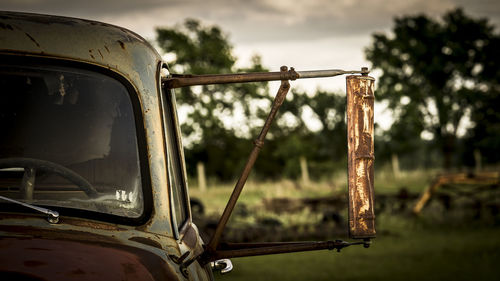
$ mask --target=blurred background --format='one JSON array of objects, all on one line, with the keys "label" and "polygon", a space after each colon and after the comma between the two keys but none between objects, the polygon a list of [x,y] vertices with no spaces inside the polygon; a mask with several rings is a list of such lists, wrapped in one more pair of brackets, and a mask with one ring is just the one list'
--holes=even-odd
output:
[{"label": "blurred background", "polygon": [[[338,68],[355,71],[366,65],[376,79],[375,130],[375,196],[378,236],[369,249],[349,246],[340,253],[327,251],[234,259],[235,269],[228,275],[217,275],[216,279],[259,280],[499,280],[497,267],[500,262],[500,41],[500,4],[496,1],[392,1],[298,1],[279,0],[231,1],[227,0],[207,1],[81,1],[4,1],[0,5],[0,9],[63,15],[98,20],[126,27],[142,35],[154,45],[171,67],[171,72],[196,74],[265,71],[277,71],[281,65],[293,66],[298,70],[308,70]],[[347,151],[345,109],[345,77],[292,81],[292,89],[280,111],[229,224],[224,239],[237,242],[347,239]],[[185,88],[176,92],[184,142],[194,220],[207,238],[213,230],[267,115],[278,85],[274,82]]]}]

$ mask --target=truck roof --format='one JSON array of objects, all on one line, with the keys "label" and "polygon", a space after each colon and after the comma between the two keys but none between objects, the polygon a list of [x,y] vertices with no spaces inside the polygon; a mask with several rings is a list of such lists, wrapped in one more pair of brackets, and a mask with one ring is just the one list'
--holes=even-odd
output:
[{"label": "truck roof", "polygon": [[135,33],[124,28],[100,22],[66,17],[25,13],[0,11],[0,53],[4,53],[60,58],[98,65],[120,73],[130,79],[140,89],[141,82],[139,76],[145,76],[154,75],[156,79],[161,58],[157,51],[143,38]]},{"label": "truck roof", "polygon": [[144,141],[147,157],[145,163],[149,164],[149,174],[144,177],[151,179],[151,189],[154,196],[152,204],[154,211],[152,216],[146,227],[149,231],[156,231],[160,228],[162,233],[173,235],[170,226],[170,204],[165,204],[164,199],[169,197],[169,190],[165,188],[167,184],[166,164],[164,146],[165,140],[162,133],[163,129],[160,100],[160,72],[163,61],[157,51],[142,37],[126,29],[116,26],[99,22],[65,17],[13,12],[0,12],[0,64],[4,56],[33,58],[35,60],[40,59],[59,60],[74,63],[77,69],[81,64],[92,65],[116,73],[126,80],[135,91],[131,96],[134,100],[138,99],[137,108],[134,112],[138,118],[137,125],[145,136]]}]

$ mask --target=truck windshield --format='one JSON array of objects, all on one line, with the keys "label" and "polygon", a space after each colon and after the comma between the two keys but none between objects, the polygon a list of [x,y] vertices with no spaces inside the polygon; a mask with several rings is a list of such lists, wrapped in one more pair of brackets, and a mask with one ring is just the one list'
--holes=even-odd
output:
[{"label": "truck windshield", "polygon": [[132,104],[126,87],[115,79],[100,73],[75,68],[43,65],[8,65],[0,63],[0,195],[32,204],[78,209],[134,218],[140,217],[144,211],[135,123]]}]

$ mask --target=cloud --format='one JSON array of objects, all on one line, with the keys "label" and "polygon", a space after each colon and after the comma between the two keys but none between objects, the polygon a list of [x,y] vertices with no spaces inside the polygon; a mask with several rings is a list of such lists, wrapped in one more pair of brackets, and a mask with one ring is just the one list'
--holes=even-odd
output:
[{"label": "cloud", "polygon": [[0,7],[3,10],[20,11],[74,16],[79,15],[86,18],[98,18],[105,15],[116,15],[128,13],[132,11],[141,11],[156,7],[162,7],[166,5],[166,1],[158,0],[143,0],[139,1],[135,0],[91,0],[79,1],[57,0],[2,0]]},{"label": "cloud", "polygon": [[369,44],[371,34],[378,31],[389,31],[393,24],[394,17],[423,13],[438,18],[445,12],[459,6],[464,7],[467,14],[478,17],[487,17],[499,27],[500,21],[500,5],[497,0],[428,0],[311,0],[307,1],[293,0],[124,0],[93,0],[79,1],[57,0],[0,0],[0,10],[13,10],[63,15],[97,20],[122,26],[134,31],[153,42],[155,37],[155,27],[180,25],[186,18],[196,18],[207,24],[216,24],[229,34],[230,42],[234,44],[236,53],[242,60],[241,65],[247,65],[252,54],[257,53],[262,55],[264,64],[271,67],[287,64],[305,69],[337,67],[354,68],[367,65],[362,48]]},{"label": "cloud", "polygon": [[99,20],[127,27],[146,37],[153,38],[155,26],[171,26],[182,21],[186,18],[198,18],[205,22],[219,25],[230,33],[233,40],[238,43],[267,42],[290,40],[313,40],[323,38],[368,35],[375,31],[386,30],[391,26],[394,17],[409,14],[425,13],[436,17],[457,6],[464,6],[476,15],[487,15],[493,18],[493,22],[498,22],[500,5],[490,0],[477,0],[473,1],[455,0],[426,1],[422,0],[311,0],[307,1],[287,0],[155,0],[94,0],[78,1],[56,0],[1,0],[0,9],[36,12],[65,15]]}]

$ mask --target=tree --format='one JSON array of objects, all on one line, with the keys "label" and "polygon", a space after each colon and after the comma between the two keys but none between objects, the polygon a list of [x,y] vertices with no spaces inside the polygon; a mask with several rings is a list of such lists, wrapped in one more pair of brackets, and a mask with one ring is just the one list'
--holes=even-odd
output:
[{"label": "tree", "polygon": [[[188,140],[186,154],[186,160],[190,167],[196,167],[196,161],[202,161],[207,163],[207,174],[225,180],[233,178],[238,171],[235,167],[242,166],[251,143],[248,137],[254,133],[258,124],[257,120],[264,118],[263,106],[260,100],[268,101],[272,98],[268,95],[267,84],[263,83],[247,84],[211,85],[206,86],[181,88],[180,93],[177,97],[181,111],[187,112],[186,122],[181,125],[184,138]],[[204,26],[199,21],[192,19],[187,19],[182,26],[176,26],[172,28],[157,28],[157,41],[160,47],[168,54],[172,55],[173,59],[169,62],[173,67],[174,73],[207,74],[242,72],[253,72],[268,71],[262,67],[259,56],[253,57],[251,67],[242,69],[235,69],[236,58],[232,53],[232,47],[226,35],[216,26]]]},{"label": "tree", "polygon": [[[267,83],[246,83],[242,84],[213,85],[180,89],[177,99],[181,111],[187,112],[187,119],[181,126],[185,138],[189,142],[186,148],[186,160],[189,173],[193,176],[197,161],[206,162],[206,174],[222,180],[234,179],[239,173],[251,149],[253,139],[257,136],[269,112],[275,93],[269,93]],[[304,92],[290,91],[266,139],[265,153],[261,153],[255,169],[259,176],[268,178],[287,177],[295,178],[299,175],[299,157],[315,159],[319,166],[337,159],[345,159],[346,141],[344,117],[345,111],[345,98],[331,93],[318,91],[315,96],[310,97]],[[255,55],[249,68],[236,69],[234,65],[237,58],[232,54],[232,47],[226,35],[216,26],[205,26],[196,20],[189,19],[181,26],[157,29],[157,41],[160,47],[173,58],[169,63],[172,67],[173,72],[180,74],[184,73],[195,74],[245,72],[263,72],[268,70],[263,67],[259,57]],[[321,123],[321,128],[317,131],[311,131],[302,117],[306,110],[312,111]],[[329,166],[324,169],[316,169],[316,171],[326,171],[330,173],[333,167]]]},{"label": "tree", "polygon": [[[260,154],[261,161],[256,169],[262,175],[269,177],[284,176],[288,178],[298,178],[300,174],[300,158],[304,157],[308,160],[312,177],[317,178],[331,175],[333,171],[346,168],[347,162],[347,141],[345,117],[346,103],[345,94],[339,94],[318,90],[311,96],[304,92],[292,89],[287,98],[280,109],[276,124],[272,127],[270,132],[271,138],[267,143],[269,154]],[[305,120],[303,116],[308,110],[315,120],[316,128],[309,128],[310,119]]]},{"label": "tree", "polygon": [[[390,130],[393,138],[405,137],[400,142],[407,142],[413,139],[418,139],[421,135],[430,137],[440,149],[444,158],[443,167],[447,169],[451,167],[456,148],[457,139],[460,135],[460,130],[474,124],[467,120],[474,119],[479,110],[484,110],[479,104],[493,95],[492,88],[498,89],[498,79],[487,79],[486,68],[498,74],[497,60],[491,65],[490,58],[498,57],[498,49],[491,48],[491,43],[498,40],[498,35],[494,31],[494,27],[485,19],[473,19],[465,15],[462,9],[457,9],[445,14],[441,20],[434,20],[424,15],[410,16],[395,19],[395,25],[390,36],[383,34],[375,34],[373,44],[366,49],[366,56],[372,63],[374,68],[382,70],[378,83],[377,99],[389,101],[389,108],[393,110],[396,122]],[[402,145],[400,149],[408,149],[408,145]],[[492,86],[485,87],[485,83]]]},{"label": "tree", "polygon": [[473,129],[468,132],[465,143],[465,152],[469,157],[476,150],[480,151],[484,161],[488,163],[498,163],[500,160],[500,112],[499,108],[500,102],[500,69],[499,65],[500,61],[500,36],[496,36],[485,42],[482,51],[479,55],[482,62],[481,80],[479,83],[480,95],[472,96],[470,102],[474,105],[474,109],[471,115],[471,120],[475,125]]}]

